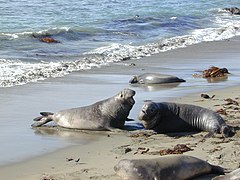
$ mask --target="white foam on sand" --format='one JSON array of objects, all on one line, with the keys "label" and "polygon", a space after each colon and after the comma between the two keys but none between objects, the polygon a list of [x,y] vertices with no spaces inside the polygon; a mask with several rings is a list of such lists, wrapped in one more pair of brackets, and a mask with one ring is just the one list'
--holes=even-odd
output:
[{"label": "white foam on sand", "polygon": [[[84,56],[75,61],[63,61],[61,62],[57,61],[51,62],[51,60],[38,62],[27,62],[19,60],[12,60],[0,59],[0,87],[8,87],[25,84],[30,82],[34,82],[45,79],[50,78],[60,77],[75,71],[81,70],[85,70],[98,67],[104,66],[110,63],[124,61],[131,59],[137,59],[159,53],[167,51],[174,49],[181,48],[191,45],[203,42],[215,41],[227,39],[240,35],[240,22],[234,19],[227,21],[224,25],[224,18],[216,17],[215,23],[217,24],[218,28],[212,28],[198,29],[193,31],[188,35],[164,39],[156,43],[151,43],[144,45],[137,46],[130,44],[122,44],[114,43],[108,46],[101,47],[91,51],[84,54]],[[68,31],[67,27],[62,30]]]}]

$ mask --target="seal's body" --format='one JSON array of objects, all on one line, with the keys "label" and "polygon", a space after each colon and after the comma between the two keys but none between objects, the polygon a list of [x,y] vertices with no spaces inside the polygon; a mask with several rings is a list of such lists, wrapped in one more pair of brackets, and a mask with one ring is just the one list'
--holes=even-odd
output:
[{"label": "seal's body", "polygon": [[157,158],[151,159],[126,159],[120,160],[118,164],[114,168],[117,174],[125,180],[144,180],[148,179],[161,180],[178,180],[189,179],[193,177],[213,172],[223,174],[224,169],[220,167],[211,165],[205,161],[191,156],[181,155],[168,155]]},{"label": "seal's body", "polygon": [[156,73],[145,73],[137,76],[133,76],[131,80],[130,79],[129,83],[134,84],[134,83],[143,84],[157,84],[174,83],[184,82],[186,81],[175,76],[167,75]]},{"label": "seal's body", "polygon": [[146,129],[150,129],[154,130],[159,133],[180,132],[190,132],[200,130],[209,132],[208,136],[212,135],[215,133],[222,133],[226,137],[230,136],[231,131],[221,116],[215,112],[205,108],[198,106],[193,105],[164,102],[157,103],[153,102],[146,102],[143,106],[139,114],[139,119],[143,124]]},{"label": "seal's body", "polygon": [[36,123],[32,124],[33,127],[38,127],[49,122],[49,121],[53,121],[61,127],[78,129],[95,130],[104,130],[114,128],[123,128],[129,114],[135,102],[133,98],[135,91],[129,89],[125,89],[116,95],[110,98],[100,101],[88,106],[69,109],[60,111],[56,113],[43,112],[39,114],[43,115],[34,119]]}]

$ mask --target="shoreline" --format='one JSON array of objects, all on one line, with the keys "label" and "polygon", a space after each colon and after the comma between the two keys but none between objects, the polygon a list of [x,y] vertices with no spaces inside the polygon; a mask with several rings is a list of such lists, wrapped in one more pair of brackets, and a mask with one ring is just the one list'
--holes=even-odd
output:
[{"label": "shoreline", "polygon": [[[158,151],[161,150],[171,148],[177,144],[184,144],[194,150],[189,151],[183,154],[194,156],[205,160],[212,164],[221,166],[233,170],[240,167],[240,143],[239,139],[240,135],[239,131],[231,138],[222,139],[220,134],[215,136],[217,137],[209,138],[202,142],[201,141],[206,132],[195,133],[191,134],[179,134],[172,136],[161,134],[154,134],[150,131],[138,130],[137,131],[123,132],[118,133],[110,132],[79,131],[80,135],[85,134],[90,134],[96,136],[101,136],[98,140],[84,145],[74,145],[64,148],[17,163],[10,165],[0,167],[0,176],[5,179],[23,179],[27,180],[34,179],[58,179],[106,179],[121,180],[114,172],[113,167],[120,159],[129,158],[152,158],[159,157]],[[239,93],[240,89],[239,85],[234,87],[227,88],[220,90],[215,90],[207,92],[210,95],[215,95],[214,99],[202,99],[198,93],[172,99],[171,101],[182,103],[189,103],[205,107],[215,111],[224,107],[224,99],[228,98],[237,99],[239,102],[240,97]],[[239,122],[240,112],[235,110],[230,106],[224,108],[228,110],[228,116],[223,116],[227,124],[236,126]],[[208,177],[204,177],[205,180],[212,179]],[[213,177],[217,175],[210,175]]]},{"label": "shoreline", "polygon": [[[30,153],[36,150],[36,153],[30,155],[31,157],[16,163],[18,156],[14,157],[15,161],[8,165],[0,166],[0,176],[5,179],[41,179],[51,177],[58,179],[72,179],[76,178],[91,179],[119,179],[114,173],[112,168],[120,158],[133,157],[133,153],[143,144],[156,150],[154,143],[161,142],[163,143],[158,145],[162,148],[168,148],[177,143],[176,139],[163,135],[152,135],[147,138],[146,137],[134,139],[128,137],[128,133],[115,134],[110,132],[90,132],[76,133],[65,131],[60,131],[36,132],[30,128],[31,119],[38,115],[39,111],[47,110],[55,112],[57,110],[86,105],[112,96],[122,89],[127,87],[134,89],[137,93],[135,98],[136,103],[130,114],[130,118],[136,119],[139,110],[144,100],[149,99],[156,101],[171,101],[184,103],[195,104],[214,109],[216,104],[214,103],[223,103],[224,99],[229,97],[236,98],[240,89],[239,80],[238,58],[240,53],[237,48],[240,43],[240,38],[239,36],[226,41],[209,42],[190,46],[185,48],[178,49],[135,60],[131,60],[87,71],[83,71],[75,72],[64,77],[41,81],[7,89],[0,89],[0,94],[4,102],[8,102],[7,106],[1,106],[1,113],[4,120],[12,123],[6,125],[5,129],[11,128],[13,142],[17,143],[15,139],[17,134],[21,134],[18,141],[22,140],[26,141],[22,148],[30,148]],[[174,87],[148,87],[132,86],[128,84],[129,78],[133,75],[144,73],[145,72],[159,72],[165,74],[172,74],[187,80],[187,82]],[[191,76],[194,72],[208,68],[211,65],[228,68],[232,74],[225,81],[210,83],[201,78],[194,78]],[[191,136],[182,137],[178,139],[185,143],[188,142],[193,146],[193,142],[197,143],[204,133],[198,133]],[[208,153],[199,151],[210,142],[219,141],[217,138],[209,139],[193,152],[192,155],[200,154],[201,158],[208,159]],[[198,94],[205,92],[216,94],[216,100],[202,100]],[[231,147],[236,140],[222,144],[227,144],[228,151],[234,151]],[[15,146],[8,150],[10,155],[14,155]],[[124,153],[127,145],[133,150],[129,153]],[[74,158],[70,162],[66,158]],[[15,111],[10,115],[7,113],[11,111]],[[156,157],[153,155],[148,155],[148,157]],[[19,106],[24,101],[24,106]],[[136,158],[143,155],[137,154]],[[213,144],[210,148],[216,148]],[[48,152],[60,148],[60,150]],[[24,135],[30,136],[27,139]],[[232,167],[236,168],[235,163]],[[8,135],[8,132],[2,135]],[[233,146],[239,148],[238,145]]]}]

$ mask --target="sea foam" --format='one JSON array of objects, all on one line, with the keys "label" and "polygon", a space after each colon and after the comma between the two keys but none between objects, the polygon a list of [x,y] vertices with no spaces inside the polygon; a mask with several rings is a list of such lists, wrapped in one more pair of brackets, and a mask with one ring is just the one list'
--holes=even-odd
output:
[{"label": "sea foam", "polygon": [[[148,43],[144,45],[138,45],[113,43],[111,45],[98,48],[83,54],[84,55],[77,60],[71,61],[72,60],[64,61],[49,61],[27,62],[19,60],[12,60],[0,59],[0,87],[10,87],[16,85],[20,85],[41,80],[63,76],[74,71],[83,70],[104,66],[116,62],[125,61],[131,59],[137,59],[177,48],[182,48],[190,45],[208,41],[224,40],[235,36],[240,35],[240,22],[231,18],[227,21],[223,18],[216,17],[215,21],[217,28],[212,28],[196,29],[187,35],[173,37],[159,40],[154,43]],[[65,27],[58,29],[54,29],[38,32],[40,34],[65,32],[69,31],[69,28]],[[3,34],[15,38],[20,34]],[[25,32],[21,35],[32,34],[29,32]]]}]

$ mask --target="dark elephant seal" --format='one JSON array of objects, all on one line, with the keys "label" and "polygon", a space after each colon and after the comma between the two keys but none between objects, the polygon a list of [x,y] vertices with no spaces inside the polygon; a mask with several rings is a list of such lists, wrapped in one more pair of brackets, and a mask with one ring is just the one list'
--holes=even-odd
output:
[{"label": "dark elephant seal", "polygon": [[231,129],[227,126],[225,122],[221,116],[215,112],[205,108],[198,106],[186,104],[181,104],[165,102],[161,102],[159,103],[148,101],[143,106],[139,114],[139,119],[143,124],[146,129],[151,129],[159,133],[182,132],[190,132],[200,130],[209,132],[206,137],[210,137],[215,133],[221,133],[225,137],[229,137],[232,133]]},{"label": "dark elephant seal", "polygon": [[218,176],[212,179],[215,180],[240,180],[240,168],[237,169],[227,174],[222,176]]},{"label": "dark elephant seal", "polygon": [[159,84],[170,83],[185,82],[185,80],[181,79],[178,78],[178,77],[170,75],[166,75],[157,73],[145,73],[137,76],[133,76],[131,80],[130,79],[129,83],[134,84],[134,83],[143,84]]},{"label": "dark elephant seal", "polygon": [[100,101],[88,106],[64,110],[54,113],[44,112],[40,113],[42,116],[35,118],[36,123],[32,124],[32,127],[38,127],[51,121],[54,121],[58,125],[62,127],[69,128],[79,129],[92,130],[110,130],[114,128],[123,128],[129,114],[135,102],[133,96],[135,95],[135,91],[128,89],[124,89],[116,95],[110,98]]},{"label": "dark elephant seal", "polygon": [[214,173],[223,174],[225,170],[218,166],[214,166],[210,164],[203,160],[199,159],[195,157],[183,155],[168,155],[152,159],[126,159],[120,160],[118,164],[113,167],[118,176],[125,180],[180,180],[193,178],[193,177],[214,172]]}]

